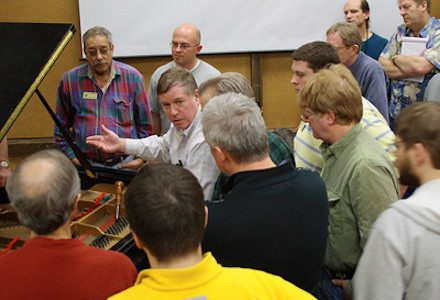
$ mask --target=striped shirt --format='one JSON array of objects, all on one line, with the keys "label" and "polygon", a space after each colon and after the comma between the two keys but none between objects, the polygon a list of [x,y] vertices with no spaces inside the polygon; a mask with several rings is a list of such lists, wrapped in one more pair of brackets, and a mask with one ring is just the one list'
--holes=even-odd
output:
[{"label": "striped shirt", "polygon": [[[323,141],[313,137],[313,132],[309,124],[301,121],[296,135],[294,141],[294,154],[296,166],[313,170],[320,173],[324,164],[320,148],[319,148]],[[382,115],[373,104],[364,98],[362,98],[363,104],[363,115],[360,123],[364,130],[370,134],[374,139],[380,143],[393,161],[395,160],[394,149],[395,151],[395,136]]]},{"label": "striped shirt", "polygon": [[[148,136],[152,133],[152,120],[143,77],[141,73],[129,65],[113,60],[109,83],[103,90],[99,87],[89,69],[88,64],[81,65],[69,71],[62,76],[58,89],[56,115],[65,128],[72,131],[72,137],[80,149],[91,159],[101,161],[121,156],[121,153],[104,153],[93,146],[87,145],[85,141],[87,136],[101,134],[101,125],[105,125],[109,129],[124,138],[142,138]],[[71,159],[76,156],[71,148],[61,133],[56,125],[54,132],[56,145]]]}]

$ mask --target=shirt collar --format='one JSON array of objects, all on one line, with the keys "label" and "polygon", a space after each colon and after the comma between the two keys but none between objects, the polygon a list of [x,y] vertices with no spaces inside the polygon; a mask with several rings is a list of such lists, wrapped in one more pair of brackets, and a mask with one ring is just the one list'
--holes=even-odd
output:
[{"label": "shirt collar", "polygon": [[362,131],[362,127],[358,122],[353,128],[348,131],[345,135],[336,142],[332,144],[329,144],[325,142],[322,143],[320,147],[324,160],[326,160],[329,156],[333,155],[337,158],[339,157],[346,148],[350,146],[354,140]]},{"label": "shirt collar", "polygon": [[[419,36],[423,38],[429,37],[428,36],[429,32],[433,27],[436,20],[434,17],[430,16],[429,17],[428,22],[427,22],[419,33]],[[412,30],[410,28],[406,27],[405,34],[405,36],[413,36],[414,34]]]}]

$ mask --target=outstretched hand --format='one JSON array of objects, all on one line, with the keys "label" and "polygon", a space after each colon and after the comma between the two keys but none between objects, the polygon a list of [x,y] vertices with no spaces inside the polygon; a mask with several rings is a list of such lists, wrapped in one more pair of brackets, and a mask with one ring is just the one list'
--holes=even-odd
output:
[{"label": "outstretched hand", "polygon": [[90,136],[86,138],[86,144],[93,145],[105,152],[109,153],[118,152],[125,152],[125,139],[119,138],[117,134],[108,129],[103,125],[101,125],[103,135],[98,135]]}]

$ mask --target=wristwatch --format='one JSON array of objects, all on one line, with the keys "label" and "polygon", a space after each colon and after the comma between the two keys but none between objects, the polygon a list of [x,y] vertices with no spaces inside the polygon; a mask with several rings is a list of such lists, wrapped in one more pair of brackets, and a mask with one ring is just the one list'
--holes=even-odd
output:
[{"label": "wristwatch", "polygon": [[5,168],[9,168],[10,166],[8,162],[6,161],[0,161],[0,166]]},{"label": "wristwatch", "polygon": [[395,59],[397,58],[398,54],[394,54],[391,58],[392,61],[395,65]]}]

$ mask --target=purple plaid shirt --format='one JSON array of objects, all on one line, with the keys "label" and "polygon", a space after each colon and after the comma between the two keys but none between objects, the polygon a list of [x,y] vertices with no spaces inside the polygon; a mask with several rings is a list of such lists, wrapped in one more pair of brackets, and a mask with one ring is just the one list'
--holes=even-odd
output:
[{"label": "purple plaid shirt", "polygon": [[[149,136],[152,132],[152,120],[143,77],[141,73],[131,66],[112,60],[115,77],[104,94],[97,84],[88,77],[88,64],[81,65],[69,71],[63,75],[59,84],[56,109],[57,116],[66,129],[71,131],[74,140],[87,157],[98,161],[119,157],[123,153],[104,153],[93,146],[87,145],[85,141],[87,136],[101,134],[101,123],[109,129],[118,134],[119,137],[136,139]],[[54,134],[56,145],[71,159],[76,156],[73,151],[55,124]]]}]

